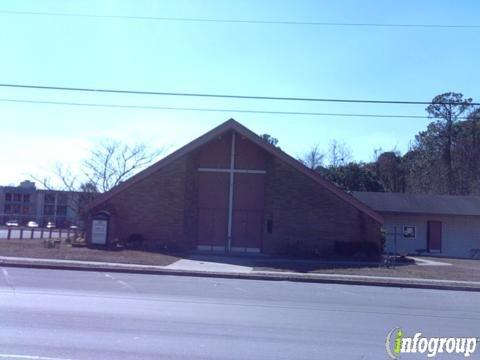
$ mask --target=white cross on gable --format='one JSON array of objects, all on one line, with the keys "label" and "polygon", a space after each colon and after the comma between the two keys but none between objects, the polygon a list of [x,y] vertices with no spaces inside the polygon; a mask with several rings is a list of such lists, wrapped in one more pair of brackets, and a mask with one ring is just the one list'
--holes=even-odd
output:
[{"label": "white cross on gable", "polygon": [[212,172],[229,173],[229,194],[228,217],[228,239],[227,248],[229,252],[231,250],[232,228],[233,206],[234,182],[234,176],[236,173],[257,174],[266,174],[266,170],[259,170],[237,169],[235,167],[235,156],[236,134],[234,131],[232,134],[231,147],[230,168],[198,168],[198,171],[205,172]]}]

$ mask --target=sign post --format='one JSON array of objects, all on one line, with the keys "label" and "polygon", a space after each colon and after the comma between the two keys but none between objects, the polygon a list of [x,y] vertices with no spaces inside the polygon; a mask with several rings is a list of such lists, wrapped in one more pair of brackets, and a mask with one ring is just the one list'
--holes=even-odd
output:
[{"label": "sign post", "polygon": [[108,213],[102,212],[93,216],[91,227],[91,244],[98,246],[107,246],[108,238],[108,233],[110,217]]}]

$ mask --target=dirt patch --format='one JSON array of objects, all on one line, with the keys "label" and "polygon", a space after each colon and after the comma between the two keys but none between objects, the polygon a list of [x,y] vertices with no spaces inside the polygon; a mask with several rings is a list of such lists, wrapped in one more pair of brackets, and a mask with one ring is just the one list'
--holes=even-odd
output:
[{"label": "dirt patch", "polygon": [[345,264],[339,263],[317,261],[319,262],[310,261],[306,262],[298,261],[289,262],[285,261],[275,264],[269,261],[268,263],[257,262],[253,270],[260,271],[288,271],[318,273],[356,275],[396,277],[431,279],[451,280],[466,281],[480,281],[480,260],[454,259],[441,259],[431,259],[452,264],[449,266],[437,266],[433,265],[423,266],[415,264],[408,264],[398,265],[394,267],[388,268],[374,264],[358,263]]},{"label": "dirt patch", "polygon": [[73,247],[63,241],[58,248],[45,248],[43,245],[43,240],[8,240],[2,239],[0,242],[0,256],[52,259],[91,261],[151,265],[165,266],[175,262],[180,258],[171,255],[165,254],[142,251],[131,250],[111,251],[91,249],[84,247],[79,248]]}]

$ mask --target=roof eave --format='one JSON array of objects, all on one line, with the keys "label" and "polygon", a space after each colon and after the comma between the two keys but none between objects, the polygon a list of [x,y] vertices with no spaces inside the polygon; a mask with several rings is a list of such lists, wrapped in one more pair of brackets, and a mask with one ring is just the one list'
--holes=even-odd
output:
[{"label": "roof eave", "polygon": [[383,216],[350,194],[337,187],[337,186],[325,179],[315,171],[308,168],[286,153],[261,138],[253,132],[233,119],[230,119],[196,139],[142,171],[116,187],[96,198],[88,206],[89,210],[107,201],[115,195],[159,170],[173,161],[203,145],[227,131],[231,130],[235,131],[244,136],[257,145],[273,155],[276,156],[329,190],[341,199],[349,203],[381,224],[384,222]]}]

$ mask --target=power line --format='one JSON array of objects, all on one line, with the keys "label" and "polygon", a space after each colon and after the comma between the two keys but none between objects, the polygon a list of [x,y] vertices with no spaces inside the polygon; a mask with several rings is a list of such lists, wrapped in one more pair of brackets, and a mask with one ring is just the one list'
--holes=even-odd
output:
[{"label": "power line", "polygon": [[[429,116],[409,115],[376,114],[350,113],[335,113],[313,112],[281,111],[257,110],[235,109],[209,108],[183,107],[149,106],[151,105],[133,105],[111,104],[92,103],[70,102],[54,101],[34,100],[18,99],[0,98],[0,102],[22,103],[54,105],[79,106],[93,107],[112,108],[142,109],[155,110],[189,111],[208,112],[219,112],[242,113],[264,114],[285,115],[314,116],[350,117],[390,118],[417,119],[429,119]],[[460,117],[457,119],[467,119],[467,117]]]},{"label": "power line", "polygon": [[[89,88],[67,87],[33,85],[19,84],[0,84],[0,87],[14,88],[63,91],[76,91],[83,92],[106,93],[144,95],[176,96],[187,97],[220,98],[239,99],[258,100],[293,101],[316,102],[356,103],[377,104],[410,105],[430,105],[432,102],[420,101],[406,101],[384,100],[341,99],[337,98],[314,98],[292,97],[257,96],[243,95],[216,94],[198,93],[185,93],[169,92],[147,91],[130,90],[108,89]],[[438,102],[435,104],[446,105],[456,105],[456,103],[442,102]],[[471,105],[480,105],[480,103],[473,103],[472,101]]]},{"label": "power line", "polygon": [[425,28],[448,29],[480,29],[480,25],[468,24],[419,24],[385,23],[368,23],[334,22],[312,21],[291,21],[269,20],[233,19],[209,18],[181,17],[165,17],[143,16],[117,15],[107,15],[79,13],[40,12],[30,11],[9,11],[3,10],[0,14],[21,15],[47,16],[64,17],[77,17],[90,18],[109,19],[132,20],[164,21],[173,22],[192,22],[215,23],[257,24],[272,25],[316,26],[339,27],[369,27],[392,28]]}]

